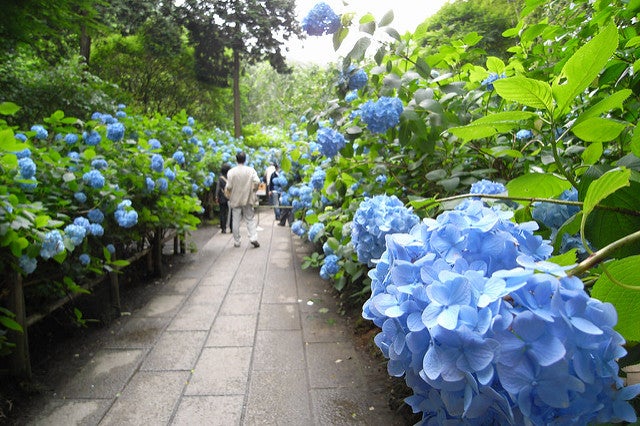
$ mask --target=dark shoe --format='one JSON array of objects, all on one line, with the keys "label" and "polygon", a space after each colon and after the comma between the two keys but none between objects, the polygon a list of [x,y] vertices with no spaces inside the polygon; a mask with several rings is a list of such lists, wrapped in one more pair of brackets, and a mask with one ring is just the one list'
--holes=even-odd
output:
[{"label": "dark shoe", "polygon": [[251,244],[256,248],[260,247],[260,245],[258,241],[251,241]]},{"label": "dark shoe", "polygon": [[224,229],[222,229],[221,233],[224,234],[226,234],[228,232]]},{"label": "dark shoe", "polygon": [[281,226],[285,226],[285,223],[279,222],[278,221],[278,225]]}]

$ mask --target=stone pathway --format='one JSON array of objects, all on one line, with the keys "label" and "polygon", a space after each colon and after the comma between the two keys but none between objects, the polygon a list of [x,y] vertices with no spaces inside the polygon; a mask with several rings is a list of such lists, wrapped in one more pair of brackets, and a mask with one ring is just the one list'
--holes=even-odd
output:
[{"label": "stone pathway", "polygon": [[182,266],[164,282],[143,307],[117,320],[105,334],[109,336],[100,347],[82,361],[70,360],[68,374],[56,383],[45,383],[50,389],[18,424],[45,425],[404,425],[403,417],[389,410],[387,390],[384,385],[385,368],[374,368],[354,347],[353,334],[337,311],[336,303],[329,291],[329,284],[319,278],[317,271],[300,269],[301,259],[310,252],[309,244],[291,234],[289,227],[277,227],[270,210],[259,213],[259,248],[253,248],[245,237],[240,248],[234,248],[231,234],[222,234],[210,227],[195,231],[193,241],[199,246],[196,253],[186,255]]}]

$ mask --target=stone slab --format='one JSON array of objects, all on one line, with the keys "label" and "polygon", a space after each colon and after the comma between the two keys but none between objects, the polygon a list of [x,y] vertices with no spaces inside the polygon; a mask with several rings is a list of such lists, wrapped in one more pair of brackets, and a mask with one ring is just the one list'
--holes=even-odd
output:
[{"label": "stone slab", "polygon": [[305,357],[302,339],[301,330],[259,330],[257,333],[254,352],[253,369],[267,371],[305,370]]},{"label": "stone slab", "polygon": [[240,424],[243,409],[244,395],[236,395],[228,396],[222,395],[220,396],[185,396],[181,400],[174,418],[170,425],[177,426],[212,425],[230,426]]},{"label": "stone slab", "polygon": [[170,317],[161,317],[149,318],[137,317],[130,317],[124,322],[122,327],[114,331],[113,338],[108,341],[105,347],[108,348],[150,348],[166,328],[170,320]]},{"label": "stone slab", "polygon": [[189,370],[193,369],[204,345],[207,335],[207,331],[166,331],[162,336],[154,347],[149,353],[141,365],[141,370]]},{"label": "stone slab", "polygon": [[264,303],[260,305],[260,314],[258,326],[258,330],[299,330],[301,329],[299,312],[297,304],[266,304]]},{"label": "stone slab", "polygon": [[64,400],[56,399],[50,401],[45,407],[30,424],[36,426],[70,425],[85,426],[92,426],[97,424],[111,404],[113,400],[103,400],[99,399],[85,400],[80,399],[74,400]]},{"label": "stone slab", "polygon": [[253,346],[256,330],[257,314],[252,315],[221,315],[216,318],[206,343],[205,346],[212,347],[210,346],[222,347],[231,346],[229,347],[240,346]]},{"label": "stone slab", "polygon": [[336,342],[332,343],[309,343],[306,345],[308,374],[311,388],[352,387],[362,386],[364,383],[362,367],[358,356],[352,344],[345,342]]},{"label": "stone slab", "polygon": [[168,326],[168,331],[185,330],[209,330],[218,312],[218,307],[214,306],[198,304],[185,304]]},{"label": "stone slab", "polygon": [[212,347],[205,347],[202,352],[185,391],[185,395],[244,395],[246,391],[252,348],[248,347],[226,347],[222,348]]},{"label": "stone slab", "polygon": [[183,302],[184,302],[185,296],[183,295],[157,295],[145,306],[135,313],[139,316],[148,317],[169,316],[173,316]]},{"label": "stone slab", "polygon": [[220,309],[220,315],[249,315],[254,314],[258,311],[261,296],[260,293],[239,293],[235,294],[229,293],[225,299]]}]

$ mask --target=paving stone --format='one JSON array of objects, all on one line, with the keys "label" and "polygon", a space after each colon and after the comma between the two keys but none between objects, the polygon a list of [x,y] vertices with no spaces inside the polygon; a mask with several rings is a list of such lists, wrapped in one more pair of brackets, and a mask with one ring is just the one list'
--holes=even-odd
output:
[{"label": "paving stone", "polygon": [[190,278],[186,278],[176,279],[170,281],[163,286],[162,293],[176,293],[185,294],[190,292],[196,285],[198,281],[197,278],[188,277]]},{"label": "paving stone", "polygon": [[259,309],[260,297],[260,293],[241,293],[233,294],[229,293],[225,299],[220,309],[220,315],[248,315],[256,313]]},{"label": "paving stone", "polygon": [[226,347],[222,348],[212,347],[205,347],[194,369],[193,374],[185,391],[185,395],[244,395],[246,391],[252,348],[248,347]]},{"label": "paving stone", "polygon": [[340,325],[342,319],[338,313],[329,311],[325,312],[319,309],[314,312],[304,312],[300,313],[304,341],[309,343],[326,342],[335,342],[340,341],[345,342],[350,341],[353,337],[352,333],[347,331],[344,327]]},{"label": "paving stone", "polygon": [[243,409],[244,395],[238,395],[228,396],[222,395],[220,396],[186,396],[182,398],[173,421],[170,423],[174,426],[214,425],[226,426],[239,425]]},{"label": "paving stone", "polygon": [[253,346],[256,330],[257,314],[252,315],[219,315],[215,321],[205,345],[210,346],[222,347],[229,346]]},{"label": "paving stone", "polygon": [[144,318],[146,317],[128,317],[124,322],[122,327],[114,331],[113,338],[109,340],[105,346],[107,348],[147,348],[151,347],[168,325],[170,318],[166,317]]},{"label": "paving stone", "polygon": [[334,343],[310,343],[306,345],[307,357],[307,366],[311,388],[352,387],[358,386],[363,384],[363,374],[359,359],[352,344],[343,342],[336,342]]},{"label": "paving stone", "polygon": [[226,294],[226,288],[221,286],[198,286],[189,297],[188,302],[189,303],[207,305],[218,308],[221,304]]},{"label": "paving stone", "polygon": [[297,304],[268,304],[262,303],[260,309],[260,315],[259,319],[258,330],[299,330],[301,329],[299,312]]},{"label": "paving stone", "polygon": [[137,315],[146,317],[169,316],[173,315],[184,301],[185,297],[184,295],[159,295],[151,299],[149,303],[138,312]]},{"label": "paving stone", "polygon": [[103,400],[99,399],[83,400],[82,399],[74,400],[67,399],[65,400],[57,399],[51,401],[37,416],[30,424],[34,426],[45,426],[66,425],[89,426],[96,425],[102,417],[111,404],[112,400]]},{"label": "paving stone", "polygon": [[189,373],[181,371],[157,372],[149,372],[141,371],[136,373],[116,401],[100,424],[102,426],[119,425],[153,425],[168,424],[185,384],[189,377]]},{"label": "paving stone", "polygon": [[169,325],[168,329],[169,331],[182,330],[209,330],[218,311],[218,307],[214,306],[198,304],[186,304],[180,311]]},{"label": "paving stone", "polygon": [[309,395],[304,370],[289,370],[285,371],[256,371],[252,373],[250,382],[244,425],[308,425],[313,424],[310,408]]},{"label": "paving stone", "polygon": [[167,331],[161,338],[150,352],[142,363],[141,370],[189,370],[193,369],[204,345],[207,335],[207,331]]},{"label": "paving stone", "polygon": [[310,392],[316,424],[340,426],[357,425],[378,426],[401,425],[404,423],[398,423],[398,416],[392,412],[386,403],[380,400],[373,401],[370,395],[357,388],[330,388],[328,389],[312,389]]},{"label": "paving stone", "polygon": [[133,373],[141,363],[145,351],[140,349],[106,349],[98,352],[79,372],[57,391],[58,397],[69,398],[111,398],[121,391]]},{"label": "paving stone", "polygon": [[302,341],[301,330],[279,330],[275,331],[265,330],[259,330],[257,333],[254,354],[253,369],[257,371],[263,370],[270,371],[299,370],[305,370],[305,361],[304,350]]}]

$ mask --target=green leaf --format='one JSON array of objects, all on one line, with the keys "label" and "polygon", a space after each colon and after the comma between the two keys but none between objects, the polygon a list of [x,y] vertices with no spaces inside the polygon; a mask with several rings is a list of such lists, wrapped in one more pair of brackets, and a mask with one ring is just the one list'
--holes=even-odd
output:
[{"label": "green leaf", "polygon": [[333,47],[336,52],[340,47],[345,38],[348,36],[349,31],[347,27],[342,27],[340,30],[335,32],[332,39],[333,41]]},{"label": "green leaf", "polygon": [[638,287],[637,291],[619,286],[610,280],[608,276],[604,274],[597,280],[591,292],[591,296],[604,302],[608,302],[614,305],[618,314],[618,323],[615,328],[628,341],[640,341],[640,327],[637,326],[640,322],[640,281],[632,278],[637,277],[637,273],[640,269],[640,255],[635,255],[607,263],[606,266],[609,273],[616,279],[626,285]]},{"label": "green leaf", "polygon": [[466,141],[492,136],[496,134],[508,132],[516,128],[521,126],[521,122],[530,119],[538,117],[536,113],[524,111],[507,111],[489,115],[474,121],[465,126],[453,127],[448,129],[449,132]]},{"label": "green leaf", "polygon": [[557,106],[555,116],[559,117],[565,113],[578,95],[584,91],[596,78],[616,49],[618,44],[618,33],[615,25],[612,21],[598,34],[574,53],[564,65],[558,78],[553,82],[552,89]]},{"label": "green leaf", "polygon": [[552,198],[557,196],[567,189],[571,188],[571,184],[566,180],[551,174],[533,173],[529,173],[518,177],[510,181],[506,185],[509,196],[515,197],[536,198]]},{"label": "green leaf", "polygon": [[389,25],[394,19],[394,14],[393,10],[389,10],[380,20],[378,24],[381,27]]},{"label": "green leaf", "polygon": [[638,126],[638,124],[636,124],[630,143],[630,149],[633,154],[637,157],[640,157],[640,130]]},{"label": "green leaf", "polygon": [[368,21],[368,22],[360,24],[359,29],[362,32],[369,33],[367,34],[373,35],[376,29],[376,25],[375,21]]},{"label": "green leaf", "polygon": [[581,157],[585,164],[592,165],[598,162],[603,153],[603,145],[601,142],[597,142],[591,144],[582,152]]},{"label": "green leaf", "polygon": [[431,77],[431,69],[425,60],[421,57],[420,57],[416,60],[415,67],[415,68],[418,73],[422,78],[426,79],[430,79]]},{"label": "green leaf", "polygon": [[519,76],[498,80],[493,83],[496,91],[501,97],[507,100],[516,102],[529,107],[551,111],[553,106],[553,98],[551,88],[546,82]]},{"label": "green leaf", "polygon": [[0,114],[5,115],[13,115],[18,111],[22,108],[21,107],[14,103],[10,102],[1,102],[0,105]]},{"label": "green leaf", "polygon": [[19,323],[12,319],[8,317],[2,316],[0,316],[0,324],[4,326],[5,328],[16,331],[20,332],[24,332],[22,327]]},{"label": "green leaf", "polygon": [[576,264],[577,258],[577,249],[572,249],[568,251],[559,255],[549,258],[548,261],[556,264],[562,266],[570,266]]},{"label": "green leaf", "polygon": [[571,130],[577,137],[587,142],[604,142],[612,140],[618,137],[621,132],[626,128],[626,124],[608,119],[597,117],[592,117],[580,122],[572,127]]},{"label": "green leaf", "polygon": [[384,30],[387,34],[393,38],[398,41],[401,41],[401,36],[398,32],[398,31],[393,28],[389,27],[384,28]]},{"label": "green leaf", "polygon": [[600,202],[619,189],[630,185],[629,181],[631,173],[630,169],[620,168],[616,168],[605,173],[589,185],[584,201],[583,208],[583,224],[588,215],[596,206]]},{"label": "green leaf", "polygon": [[363,59],[367,49],[371,43],[371,39],[367,37],[362,37],[357,41],[352,49],[347,56],[357,62]]},{"label": "green leaf", "polygon": [[589,118],[600,116],[602,114],[607,113],[615,109],[623,109],[623,103],[630,95],[632,91],[628,89],[623,89],[605,98],[587,110],[581,113],[579,117],[575,120],[574,126]]},{"label": "green leaf", "polygon": [[15,139],[13,131],[9,128],[0,130],[0,151],[17,152],[25,149],[28,145],[16,139]]}]

